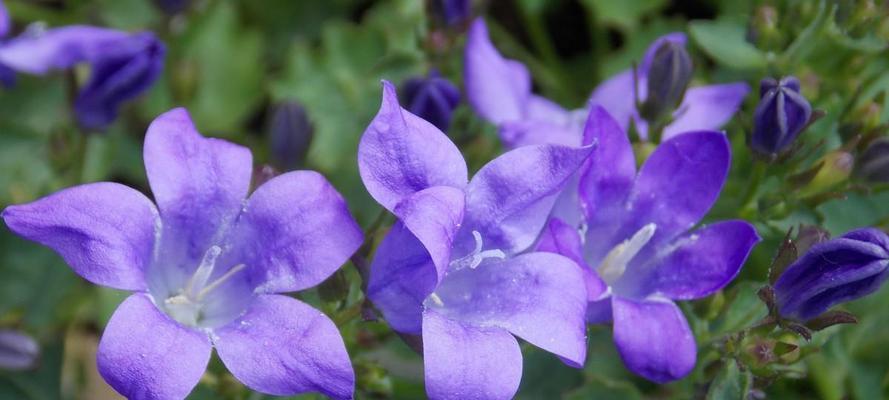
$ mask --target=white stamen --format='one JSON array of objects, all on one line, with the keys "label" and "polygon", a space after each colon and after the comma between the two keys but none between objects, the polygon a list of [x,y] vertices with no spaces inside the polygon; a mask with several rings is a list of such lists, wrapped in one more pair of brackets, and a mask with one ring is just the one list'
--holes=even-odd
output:
[{"label": "white stamen", "polygon": [[217,257],[221,254],[222,249],[218,246],[214,245],[207,250],[204,255],[200,264],[193,275],[189,280],[184,288],[184,292],[189,295],[201,290],[203,288],[213,271]]},{"label": "white stamen", "polygon": [[656,230],[656,225],[652,223],[644,226],[631,237],[613,248],[606,256],[597,269],[597,271],[602,279],[610,285],[619,279],[623,274],[628,264],[650,240],[653,236]]},{"label": "white stamen", "polygon": [[210,293],[218,288],[238,273],[246,268],[246,264],[239,264],[231,268],[212,282],[206,283],[213,273],[217,259],[222,251],[221,246],[212,246],[205,253],[200,264],[186,284],[179,292],[165,299],[164,304],[167,313],[179,322],[192,326],[196,326],[201,322],[204,303],[204,298]]},{"label": "white stamen", "polygon": [[475,240],[475,248],[470,254],[455,260],[451,261],[450,265],[457,271],[466,267],[473,269],[477,268],[485,259],[490,258],[505,259],[506,255],[502,250],[498,249],[482,250],[483,246],[482,236],[479,232],[474,230],[472,234]]},{"label": "white stamen", "polygon": [[429,295],[429,299],[436,305],[442,307],[440,306],[445,306],[442,300],[437,294],[433,292],[433,293]]},{"label": "white stamen", "polygon": [[233,276],[238,272],[246,268],[245,264],[240,264],[233,267],[228,271],[216,280],[205,287],[197,294],[196,299],[197,301],[201,301],[205,295],[215,289],[221,285],[227,280]]}]

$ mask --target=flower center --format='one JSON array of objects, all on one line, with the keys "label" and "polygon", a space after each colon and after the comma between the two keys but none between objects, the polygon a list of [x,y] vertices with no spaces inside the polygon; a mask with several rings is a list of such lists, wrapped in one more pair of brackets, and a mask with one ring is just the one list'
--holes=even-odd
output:
[{"label": "flower center", "polygon": [[630,238],[622,242],[610,250],[600,264],[596,269],[600,277],[610,286],[614,284],[624,273],[628,264],[641,250],[650,240],[656,231],[656,225],[651,223],[644,226]]},{"label": "flower center", "polygon": [[247,267],[243,264],[234,266],[212,282],[208,282],[214,270],[217,258],[222,252],[221,247],[214,245],[206,251],[198,267],[182,289],[176,294],[165,299],[163,305],[170,316],[181,323],[191,326],[196,326],[202,321],[204,301],[208,295],[242,270]]},{"label": "flower center", "polygon": [[480,265],[485,259],[489,258],[504,259],[506,256],[504,252],[500,249],[482,250],[483,246],[482,236],[478,231],[474,230],[472,232],[475,242],[475,248],[471,253],[463,257],[453,260],[449,263],[449,267],[454,271],[458,271],[467,267],[474,269]]}]

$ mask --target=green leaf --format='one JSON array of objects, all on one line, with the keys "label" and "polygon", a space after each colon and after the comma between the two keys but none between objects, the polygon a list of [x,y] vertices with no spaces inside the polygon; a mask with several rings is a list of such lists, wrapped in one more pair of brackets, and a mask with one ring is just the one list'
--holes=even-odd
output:
[{"label": "green leaf", "polygon": [[706,399],[711,400],[745,400],[751,388],[753,379],[750,371],[741,371],[737,364],[734,360],[728,360],[724,362],[723,367],[710,386],[707,393]]},{"label": "green leaf", "polygon": [[[611,380],[595,377],[591,381],[587,382],[584,386],[568,393],[563,398],[567,400],[608,399],[616,399],[631,400],[642,399],[643,395],[631,382],[627,381]],[[540,398],[545,398],[548,396],[544,396]]]},{"label": "green leaf", "polygon": [[745,36],[746,28],[743,20],[725,18],[717,20],[700,20],[690,22],[690,34],[697,44],[709,55],[722,65],[731,68],[745,70],[765,68],[767,64],[767,56],[750,43],[746,41]]},{"label": "green leaf", "polygon": [[763,318],[768,314],[768,310],[764,303],[759,299],[757,293],[763,284],[755,282],[743,281],[734,285],[732,289],[732,297],[721,317],[715,321],[710,333],[714,336],[738,331],[751,326]]},{"label": "green leaf", "polygon": [[624,29],[629,30],[635,28],[643,17],[660,9],[666,4],[666,0],[624,0],[620,1],[606,0],[582,0],[582,3],[588,8],[592,9],[598,21],[607,24],[611,24]]},{"label": "green leaf", "polygon": [[889,192],[884,192],[871,195],[863,195],[855,193],[849,193],[847,199],[836,200],[827,202],[818,207],[817,211],[824,216],[823,226],[835,236],[855,228],[873,225],[885,218],[889,217]]}]

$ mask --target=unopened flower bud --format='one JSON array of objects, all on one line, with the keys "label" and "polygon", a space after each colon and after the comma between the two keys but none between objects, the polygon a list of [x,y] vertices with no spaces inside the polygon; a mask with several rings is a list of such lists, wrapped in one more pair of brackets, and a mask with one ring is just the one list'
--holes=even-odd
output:
[{"label": "unopened flower bud", "polygon": [[0,332],[0,369],[11,370],[24,370],[32,368],[36,365],[39,354],[39,346],[32,338],[22,333],[13,330],[3,329]]},{"label": "unopened flower bud", "polygon": [[314,130],[304,107],[296,101],[286,101],[275,106],[268,125],[271,148],[271,157],[274,165],[284,171],[297,169],[302,165],[312,140]]},{"label": "unopened flower bud", "polygon": [[877,183],[889,183],[889,138],[885,137],[881,137],[871,142],[857,160],[855,174],[866,181]]},{"label": "unopened flower bud", "polygon": [[441,19],[447,25],[451,26],[459,24],[469,19],[471,12],[471,0],[431,0],[431,4],[433,15]]},{"label": "unopened flower bud", "polygon": [[184,10],[189,6],[190,0],[154,0],[155,5],[166,13],[171,15],[176,14]]},{"label": "unopened flower bud", "polygon": [[446,133],[449,127],[452,113],[460,101],[460,92],[452,83],[439,75],[437,71],[432,70],[426,78],[413,78],[406,81],[402,87],[401,93],[402,101],[410,112],[424,119]]},{"label": "unopened flower bud", "polygon": [[854,166],[854,157],[849,152],[840,149],[828,153],[819,160],[820,167],[812,179],[803,187],[801,192],[803,196],[806,196],[822,192],[846,180],[850,175]]},{"label": "unopened flower bud", "polygon": [[794,77],[784,77],[779,81],[769,78],[762,80],[760,88],[760,102],[755,111],[753,133],[750,140],[750,145],[753,150],[763,155],[772,156],[780,154],[789,149],[792,143],[807,125],[812,115],[812,110],[809,103],[800,93],[800,81]]},{"label": "unopened flower bud", "polygon": [[641,110],[641,114],[647,121],[655,121],[672,112],[680,103],[691,80],[693,71],[693,65],[690,57],[682,43],[667,40],[655,51],[647,77],[647,95]]}]

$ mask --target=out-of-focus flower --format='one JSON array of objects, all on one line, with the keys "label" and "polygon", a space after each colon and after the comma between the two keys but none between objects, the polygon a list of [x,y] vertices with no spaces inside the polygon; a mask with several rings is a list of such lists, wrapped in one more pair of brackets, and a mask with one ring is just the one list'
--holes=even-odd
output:
[{"label": "out-of-focus flower", "polygon": [[384,81],[382,107],[363,135],[358,154],[360,175],[371,196],[399,219],[377,249],[372,263],[367,293],[393,329],[407,335],[422,335],[426,390],[431,399],[511,399],[520,385],[523,357],[514,335],[556,355],[576,368],[584,363],[586,348],[584,314],[587,296],[581,271],[571,260],[558,254],[524,251],[535,242],[560,191],[593,150],[589,147],[576,148],[553,145],[527,146],[502,155],[481,168],[472,179],[468,180],[466,163],[456,146],[436,127],[400,107],[393,85]]},{"label": "out-of-focus flower", "polygon": [[451,82],[439,75],[437,71],[432,70],[426,78],[419,77],[406,80],[401,89],[401,98],[407,105],[406,109],[412,113],[431,123],[442,131],[447,132],[450,124],[452,112],[460,102],[460,92]]},{"label": "out-of-focus flower", "polygon": [[760,240],[753,226],[742,220],[721,221],[689,231],[707,212],[716,200],[726,178],[730,162],[730,148],[724,134],[714,131],[687,132],[662,142],[648,158],[637,173],[633,151],[626,134],[604,108],[596,106],[592,110],[586,125],[583,143],[598,143],[580,176],[579,196],[586,222],[579,228],[555,218],[550,221],[537,244],[537,250],[557,252],[575,260],[586,275],[589,305],[587,318],[590,323],[613,322],[615,344],[623,360],[630,370],[650,380],[661,383],[681,378],[692,370],[696,361],[696,345],[687,321],[674,301],[699,299],[710,295],[724,287],[736,276],[754,245]]},{"label": "out-of-focus flower", "polygon": [[298,168],[302,165],[312,140],[314,131],[305,109],[298,101],[286,101],[274,106],[268,126],[272,158],[277,167],[284,170],[293,170]]},{"label": "out-of-focus flower", "polygon": [[[89,79],[79,92],[74,105],[75,113],[79,124],[88,129],[102,129],[115,119],[121,104],[141,94],[152,85],[162,71],[165,48],[153,33],[145,32],[131,34],[123,31],[87,26],[69,26],[49,29],[32,29],[19,36],[0,45],[0,65],[18,72],[37,75],[43,75],[55,70],[66,69],[85,62],[92,68]],[[0,69],[0,80],[11,75]]]},{"label": "out-of-focus flower", "polygon": [[188,7],[192,0],[154,0],[154,3],[163,11],[168,14],[176,14],[184,10]]},{"label": "out-of-focus flower", "polygon": [[35,340],[29,336],[17,331],[8,329],[0,329],[0,369],[11,370],[25,370],[33,368],[37,363],[40,351],[39,346]]},{"label": "out-of-focus flower", "polygon": [[471,0],[432,0],[431,3],[432,10],[435,15],[440,18],[448,25],[457,25],[469,19],[471,12],[472,4]]},{"label": "out-of-focus flower", "polygon": [[[12,22],[7,9],[2,0],[0,0],[0,40],[6,37],[11,29],[12,25]],[[0,63],[0,84],[7,88],[14,86],[16,79],[15,72],[4,64]]]},{"label": "out-of-focus flower", "polygon": [[670,113],[679,105],[692,78],[693,67],[691,59],[687,52],[683,43],[668,40],[661,43],[654,53],[647,79],[647,97],[643,103],[640,113],[647,121],[655,121]]},{"label": "out-of-focus flower", "polygon": [[868,145],[864,152],[860,155],[856,161],[856,167],[855,171],[856,175],[867,181],[882,183],[889,183],[889,138],[883,137],[875,140]]},{"label": "out-of-focus flower", "polygon": [[781,315],[806,321],[816,317],[837,304],[860,298],[876,291],[889,275],[889,237],[882,231],[872,228],[866,228],[851,231],[839,237],[815,245],[783,272],[774,285],[778,309]]},{"label": "out-of-focus flower", "polygon": [[[491,43],[484,21],[478,18],[471,26],[465,51],[464,76],[468,102],[479,115],[498,126],[501,139],[507,147],[546,143],[580,145],[583,135],[583,125],[589,109],[569,111],[549,100],[531,93],[531,75],[521,62],[504,58]],[[735,83],[692,87],[687,90],[678,109],[673,114],[673,121],[665,127],[661,138],[667,139],[686,131],[718,128],[730,120],[749,91],[747,83]],[[671,33],[656,40],[648,49],[635,74],[639,81],[634,83],[634,74],[632,68],[625,70],[602,83],[592,92],[588,105],[602,105],[618,122],[625,132],[632,121],[641,136],[648,137],[648,123],[638,116],[635,103],[634,86],[639,88],[638,99],[646,101],[650,68],[656,51],[667,41],[685,46],[686,36],[680,33]]]},{"label": "out-of-focus flower", "polygon": [[70,188],[28,204],[8,206],[1,215],[12,231],[56,250],[78,274],[95,284],[134,292],[115,310],[100,341],[97,358],[99,372],[112,387],[128,398],[184,398],[201,379],[214,348],[233,375],[253,390],[283,396],[316,390],[337,399],[352,398],[354,376],[345,347],[334,323],[315,308],[282,294],[315,286],[336,271],[362,243],[362,234],[340,195],[320,174],[310,171],[289,172],[270,180],[247,197],[252,173],[252,155],[248,149],[226,141],[200,136],[185,109],[176,109],[159,116],[148,129],[144,147],[145,166],[156,204],[136,190],[113,182],[92,183]]},{"label": "out-of-focus flower", "polygon": [[800,83],[797,78],[789,76],[780,79],[780,81],[770,78],[762,79],[760,87],[760,101],[755,111],[753,132],[750,138],[750,146],[754,151],[767,156],[776,156],[788,150],[802,130],[808,125],[812,112],[810,104],[800,93]]}]

